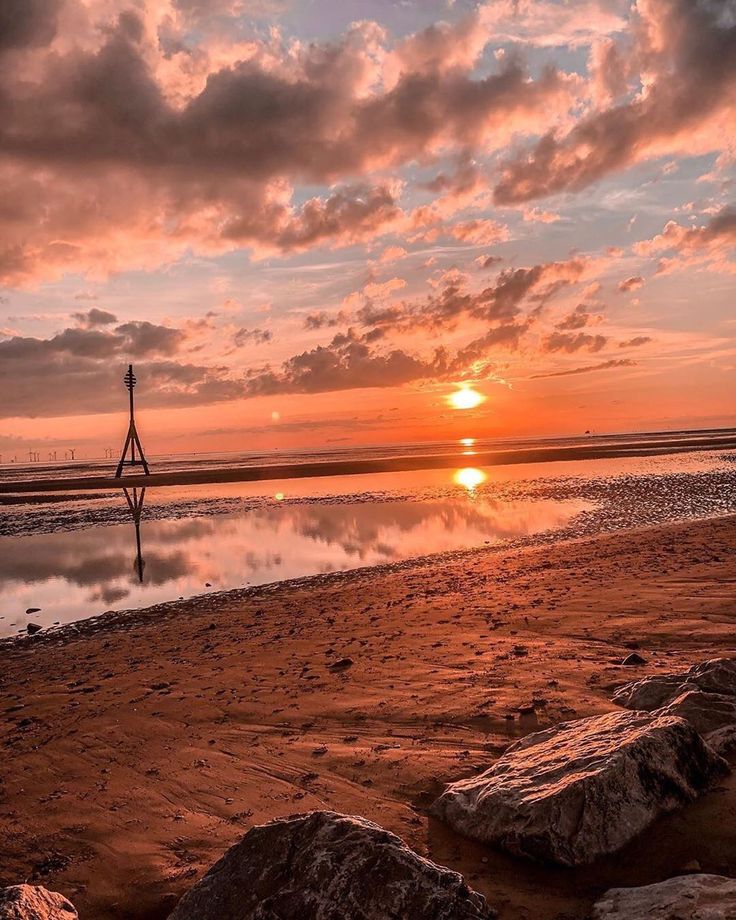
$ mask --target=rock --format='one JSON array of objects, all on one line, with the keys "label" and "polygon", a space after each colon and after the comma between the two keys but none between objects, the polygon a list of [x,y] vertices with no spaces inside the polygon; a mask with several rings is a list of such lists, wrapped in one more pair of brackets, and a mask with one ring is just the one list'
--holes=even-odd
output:
[{"label": "rock", "polygon": [[49,891],[43,887],[23,884],[0,889],[0,920],[78,920],[78,914],[72,903],[59,893]]},{"label": "rock", "polygon": [[345,670],[353,666],[354,662],[350,657],[346,657],[340,659],[336,661],[330,665],[330,669],[334,671]]},{"label": "rock", "polygon": [[622,660],[621,664],[624,666],[633,666],[642,665],[647,663],[645,658],[638,654],[633,652]]},{"label": "rock", "polygon": [[26,627],[28,634],[34,634],[42,630],[42,626],[38,624],[34,623],[28,623]]},{"label": "rock", "polygon": [[698,689],[691,689],[683,692],[665,707],[655,711],[663,714],[679,716],[688,720],[696,729],[700,733],[709,738],[711,733],[729,726],[736,726],[736,696],[730,697],[722,694],[705,692]]},{"label": "rock", "polygon": [[414,853],[396,836],[362,818],[321,811],[253,827],[237,845],[233,846],[181,900],[169,920],[359,920],[391,920],[398,917],[414,920],[486,920],[495,916],[482,896],[467,888],[461,875],[438,866]]},{"label": "rock", "polygon": [[721,658],[709,660],[694,666],[681,674],[656,675],[625,684],[614,693],[613,701],[624,708],[652,711],[665,706],[688,689],[699,689],[705,692],[736,696],[736,659]]},{"label": "rock", "polygon": [[733,754],[736,750],[736,725],[729,725],[715,731],[711,732],[706,736],[706,740],[710,748],[723,757]]},{"label": "rock", "polygon": [[620,888],[608,890],[595,905],[593,911],[593,920],[732,920],[736,915],[736,880],[716,875],[697,874],[683,877],[676,877],[660,883],[636,888]]},{"label": "rock", "polygon": [[[680,674],[654,676],[626,684],[618,689],[613,696],[613,701],[627,709],[649,711],[686,718],[711,743],[712,733],[725,728],[736,727],[736,659],[713,659],[695,666]],[[722,735],[712,741],[722,749],[727,749],[726,736]]]},{"label": "rock", "polygon": [[528,736],[510,747],[495,765],[480,775],[451,784],[432,806],[432,813],[466,836],[502,847],[520,856],[567,865],[582,865],[619,850],[660,816],[693,800],[729,770],[727,763],[710,749],[689,723],[681,719],[638,712],[616,712],[600,716],[568,722]]},{"label": "rock", "polygon": [[29,615],[41,611],[41,608],[35,607],[30,607],[26,609],[26,614]]}]

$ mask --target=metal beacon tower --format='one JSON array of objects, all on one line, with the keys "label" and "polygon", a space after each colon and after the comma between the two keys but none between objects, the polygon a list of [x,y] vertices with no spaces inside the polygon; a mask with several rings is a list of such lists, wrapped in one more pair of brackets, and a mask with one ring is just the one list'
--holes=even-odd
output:
[{"label": "metal beacon tower", "polygon": [[[129,427],[123,450],[116,471],[116,478],[121,478],[124,466],[142,466],[145,474],[149,475],[149,467],[136,428],[134,412],[134,398],[133,391],[136,385],[136,380],[131,363],[124,377],[124,384],[129,391],[130,411]],[[129,447],[130,449],[130,457],[126,459]],[[136,457],[136,447],[138,451],[138,457]]]}]

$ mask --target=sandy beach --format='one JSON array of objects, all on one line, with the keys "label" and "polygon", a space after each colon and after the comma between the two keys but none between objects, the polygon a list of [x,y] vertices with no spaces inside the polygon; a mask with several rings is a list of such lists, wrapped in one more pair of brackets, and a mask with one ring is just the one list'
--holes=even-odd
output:
[{"label": "sandy beach", "polygon": [[[251,826],[276,817],[324,807],[365,816],[401,835],[415,850],[459,871],[507,918],[584,918],[599,893],[614,884],[649,884],[698,863],[704,872],[736,873],[735,777],[696,804],[659,822],[623,852],[588,869],[562,870],[531,865],[460,838],[425,814],[443,784],[488,767],[513,738],[560,720],[612,710],[611,689],[626,680],[735,652],[736,516],[509,551],[473,551],[441,563],[429,560],[193,599],[85,622],[62,630],[1,644],[2,758],[0,765],[0,885],[26,879],[67,894],[85,918],[165,918],[180,895]],[[635,647],[648,663],[631,669],[619,663]]]}]

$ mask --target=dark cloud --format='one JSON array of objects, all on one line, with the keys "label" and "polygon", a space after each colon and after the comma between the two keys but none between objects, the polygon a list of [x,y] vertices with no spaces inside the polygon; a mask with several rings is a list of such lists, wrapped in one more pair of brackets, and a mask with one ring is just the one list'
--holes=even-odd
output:
[{"label": "dark cloud", "polygon": [[189,338],[184,330],[158,325],[145,321],[132,321],[109,328],[88,328],[70,327],[47,339],[16,336],[0,341],[0,386],[3,392],[2,417],[49,417],[113,411],[119,407],[123,372],[129,360],[136,359],[136,375],[146,388],[146,405],[154,406],[197,405],[243,396],[243,381],[232,380],[227,368],[180,363],[179,354],[186,346]]},{"label": "dark cloud", "polygon": [[324,328],[332,328],[344,324],[347,320],[347,315],[343,310],[333,314],[322,311],[318,312],[309,314],[305,317],[304,324],[304,328],[310,330],[316,330]]},{"label": "dark cloud", "polygon": [[453,329],[462,318],[469,318],[493,324],[510,324],[518,317],[525,302],[532,304],[535,313],[562,288],[575,284],[583,277],[589,266],[588,260],[582,257],[575,257],[565,261],[543,263],[527,268],[507,269],[499,273],[494,282],[479,292],[470,291],[461,283],[451,282],[435,294],[419,302],[404,302],[387,306],[377,306],[370,302],[356,312],[356,318],[361,326],[377,326],[386,331],[390,329],[408,332],[418,328]]},{"label": "dark cloud", "polygon": [[593,315],[584,304],[579,304],[575,309],[562,320],[556,324],[556,329],[563,331],[573,331],[581,329],[589,325],[593,319]]},{"label": "dark cloud", "polygon": [[544,338],[543,343],[543,349],[548,352],[563,352],[572,353],[584,350],[593,353],[601,351],[609,341],[608,337],[598,334],[594,335],[589,333],[581,332],[576,333],[555,331]]},{"label": "dark cloud", "polygon": [[14,50],[46,44],[56,35],[58,12],[61,6],[61,0],[3,0],[0,4],[0,51]]},{"label": "dark cloud", "polygon": [[233,341],[236,347],[241,347],[247,344],[265,344],[273,340],[273,333],[269,330],[265,330],[258,328],[249,328],[243,327],[235,331],[233,337]]},{"label": "dark cloud", "polygon": [[[59,416],[103,413],[119,411],[126,405],[122,379],[126,366],[124,361],[74,356],[62,353],[36,355],[10,360],[0,351],[0,382],[5,396],[0,404],[0,415],[5,418],[14,417],[51,418]],[[135,369],[139,384],[141,407],[153,408],[205,405],[244,396],[243,382],[231,379],[227,368],[215,368],[163,360],[137,362]]]},{"label": "dark cloud", "polygon": [[92,308],[86,312],[75,312],[71,314],[73,319],[83,328],[93,328],[93,327],[110,325],[118,321],[115,315],[107,311],[96,308]]},{"label": "dark cloud", "polygon": [[652,341],[652,338],[648,336],[638,336],[619,343],[619,348],[624,348],[639,347]]},{"label": "dark cloud", "polygon": [[636,366],[637,362],[630,359],[613,359],[594,365],[581,366],[569,369],[540,374],[533,375],[531,379],[540,379],[583,374],[591,372],[599,371],[617,368],[631,367]]},{"label": "dark cloud", "polygon": [[413,381],[441,377],[448,372],[447,352],[442,348],[437,348],[432,358],[427,360],[411,355],[400,349],[394,349],[386,353],[377,353],[362,339],[351,332],[336,335],[328,346],[320,346],[289,358],[278,371],[266,370],[251,374],[247,381],[247,392],[249,396],[271,395],[283,393],[312,393],[362,388],[399,386]]},{"label": "dark cloud", "polygon": [[644,280],[642,276],[633,276],[619,282],[618,287],[619,291],[627,292],[639,289],[644,284]]},{"label": "dark cloud", "polygon": [[[440,149],[468,150],[499,146],[517,133],[535,131],[568,107],[575,82],[550,67],[534,80],[516,60],[483,77],[472,76],[472,60],[462,61],[449,50],[456,33],[443,34],[444,51],[430,68],[423,57],[381,88],[376,61],[386,37],[374,23],[358,23],[335,42],[304,44],[298,48],[254,43],[252,57],[193,76],[208,59],[206,50],[187,44],[196,38],[184,30],[174,39],[150,31],[150,22],[131,8],[113,18],[107,5],[87,6],[67,0],[87,29],[84,43],[70,33],[47,52],[34,51],[33,80],[25,79],[23,67],[0,67],[0,178],[5,192],[0,240],[0,278],[18,283],[71,268],[110,270],[132,263],[156,264],[189,245],[211,250],[246,245],[289,251],[329,242],[340,246],[387,230],[401,214],[392,185],[357,181],[295,207],[290,186],[296,183],[330,186],[384,168],[431,158]],[[29,46],[55,30],[52,0],[5,1],[6,41]],[[476,178],[470,165],[446,181],[462,194]],[[168,78],[181,83],[181,98],[176,98]]]}]

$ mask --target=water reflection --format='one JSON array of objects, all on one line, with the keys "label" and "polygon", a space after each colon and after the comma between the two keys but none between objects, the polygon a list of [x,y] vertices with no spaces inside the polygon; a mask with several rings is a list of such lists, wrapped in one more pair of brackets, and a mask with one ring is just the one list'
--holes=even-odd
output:
[{"label": "water reflection", "polygon": [[122,489],[134,522],[135,532],[136,554],[134,565],[135,571],[137,572],[139,582],[143,584],[143,575],[145,564],[142,553],[140,526],[146,491],[145,487],[139,489],[134,487],[130,491],[127,487]]},{"label": "water reflection", "polygon": [[486,475],[482,470],[475,468],[463,468],[458,470],[454,475],[454,481],[463,487],[471,494],[487,479]]},{"label": "water reflection", "polygon": [[481,487],[486,473],[471,467],[455,472],[454,482],[462,488],[430,500],[295,499],[278,492],[261,505],[244,503],[240,509],[211,515],[161,516],[156,490],[149,488],[155,511],[145,523],[145,558],[141,531],[146,489],[124,489],[122,495],[134,525],[110,523],[70,530],[0,538],[0,633],[11,634],[25,629],[27,607],[41,607],[33,620],[47,626],[95,615],[111,607],[119,609],[150,605],[179,597],[389,562],[435,553],[512,540],[564,526],[589,503],[575,499],[560,500],[521,498],[501,500]]}]

